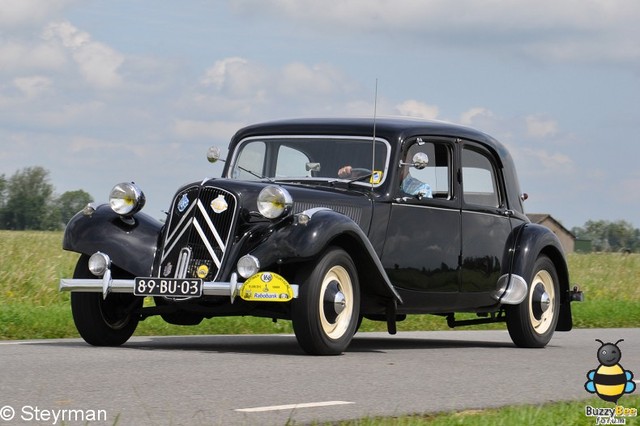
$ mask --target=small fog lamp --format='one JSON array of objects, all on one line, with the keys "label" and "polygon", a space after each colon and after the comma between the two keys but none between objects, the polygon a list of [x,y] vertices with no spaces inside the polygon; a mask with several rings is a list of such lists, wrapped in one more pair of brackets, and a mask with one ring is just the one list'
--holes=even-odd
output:
[{"label": "small fog lamp", "polygon": [[245,255],[240,258],[237,263],[237,270],[239,275],[246,279],[254,275],[259,271],[260,265],[259,260],[255,257],[251,255]]},{"label": "small fog lamp", "polygon": [[100,252],[97,252],[90,256],[88,263],[88,267],[91,273],[98,277],[102,277],[106,271],[110,266],[111,261],[108,255]]}]

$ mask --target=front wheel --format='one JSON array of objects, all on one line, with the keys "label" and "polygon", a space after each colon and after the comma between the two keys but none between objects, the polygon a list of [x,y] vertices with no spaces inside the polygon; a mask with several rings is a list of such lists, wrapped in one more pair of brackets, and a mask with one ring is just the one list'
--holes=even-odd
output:
[{"label": "front wheel", "polygon": [[[142,305],[143,299],[129,294],[111,293],[104,300],[102,293],[93,293],[73,292],[71,296],[71,308],[74,322],[79,333],[86,342],[95,346],[119,346],[126,342],[133,334],[139,322],[139,316],[135,313]],[[74,274],[74,278],[95,278],[88,269],[87,263],[88,257],[83,255],[78,261]]]},{"label": "front wheel", "polygon": [[538,348],[546,346],[555,331],[559,315],[559,281],[555,266],[547,256],[542,255],[536,261],[530,281],[528,294],[524,301],[518,305],[506,307],[507,325],[509,333],[514,343],[519,347]]},{"label": "front wheel", "polygon": [[355,266],[351,258],[344,250],[337,248],[332,248],[325,253],[320,260],[309,272],[304,274],[297,299],[292,302],[292,319],[293,327],[297,340],[304,351],[313,355],[336,355],[342,353],[349,345],[358,325],[360,302],[360,294],[357,274]]}]

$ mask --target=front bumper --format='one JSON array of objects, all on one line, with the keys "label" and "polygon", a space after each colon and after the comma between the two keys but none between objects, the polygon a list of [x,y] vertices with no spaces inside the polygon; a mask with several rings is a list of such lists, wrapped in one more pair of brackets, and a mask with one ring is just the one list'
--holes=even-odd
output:
[{"label": "front bumper", "polygon": [[[112,279],[110,273],[105,273],[104,278],[88,279],[81,278],[65,279],[60,279],[59,291],[80,292],[102,292],[104,299],[110,293],[126,293],[133,294],[134,290],[135,280],[131,279]],[[238,277],[236,273],[232,273],[229,282],[215,282],[207,281],[203,282],[203,296],[229,296],[232,303],[242,290],[244,284],[237,281]],[[298,298],[298,285],[290,284],[294,298]]]}]

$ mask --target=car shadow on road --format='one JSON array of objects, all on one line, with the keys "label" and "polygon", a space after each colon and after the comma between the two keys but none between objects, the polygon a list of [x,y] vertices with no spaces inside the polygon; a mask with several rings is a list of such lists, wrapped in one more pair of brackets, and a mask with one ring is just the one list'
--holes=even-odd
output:
[{"label": "car shadow on road", "polygon": [[495,341],[486,341],[455,339],[437,339],[407,338],[390,336],[388,337],[355,337],[346,352],[381,352],[391,350],[397,350],[418,349],[420,350],[431,349],[472,348],[505,348],[516,349],[515,345],[511,342]]},{"label": "car shadow on road", "polygon": [[[265,354],[271,355],[300,356],[305,355],[293,335],[207,335],[165,336],[136,336],[120,347],[106,349],[113,350],[196,351],[218,353]],[[487,340],[453,339],[389,336],[383,335],[370,335],[365,333],[356,335],[345,353],[385,353],[396,350],[436,350],[456,348],[498,348],[517,349],[510,341]],[[80,339],[66,340],[40,341],[27,343],[34,345],[41,345],[75,347],[91,350],[95,349]]]}]

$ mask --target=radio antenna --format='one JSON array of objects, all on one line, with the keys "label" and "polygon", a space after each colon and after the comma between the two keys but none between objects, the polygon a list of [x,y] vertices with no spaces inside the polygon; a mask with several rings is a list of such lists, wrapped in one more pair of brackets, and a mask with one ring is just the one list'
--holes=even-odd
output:
[{"label": "radio antenna", "polygon": [[376,135],[376,129],[377,107],[377,100],[378,84],[378,80],[376,77],[375,81],[374,100],[373,124],[373,128],[372,151],[372,163],[371,172],[372,174],[370,180],[372,190],[373,190],[375,179],[374,180],[375,170],[375,157]]}]

